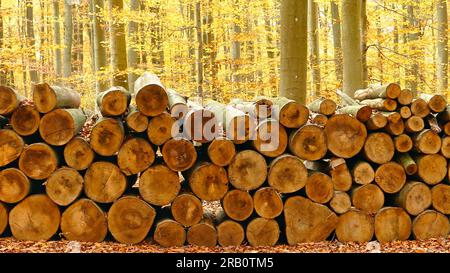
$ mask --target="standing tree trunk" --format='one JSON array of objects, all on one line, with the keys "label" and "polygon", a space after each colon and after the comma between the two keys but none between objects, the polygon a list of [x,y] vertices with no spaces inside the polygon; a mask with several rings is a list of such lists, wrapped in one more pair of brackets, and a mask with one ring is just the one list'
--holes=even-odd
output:
[{"label": "standing tree trunk", "polygon": [[444,95],[447,90],[448,92],[448,61],[449,63],[448,54],[448,21],[447,4],[447,0],[439,0],[437,4],[436,10],[436,14],[438,27],[437,48],[437,81],[438,79],[437,88],[439,93]]},{"label": "standing tree trunk", "polygon": [[[6,73],[6,66],[5,69],[1,63],[0,66],[0,85],[5,85],[6,83],[7,78]],[[3,17],[1,17],[0,20],[0,49],[2,49],[4,45],[3,42],[4,33],[3,22]],[[1,0],[0,1],[0,10],[1,8]]]},{"label": "standing tree trunk", "polygon": [[407,8],[409,27],[414,29],[408,35],[408,42],[413,44],[410,44],[410,50],[414,53],[410,56],[411,62],[411,66],[407,74],[407,86],[412,92],[417,92],[419,73],[419,66],[417,58],[419,57],[416,52],[418,45],[416,44],[419,38],[419,34],[417,29],[418,27],[418,21],[414,14],[414,6],[408,4]]},{"label": "standing tree trunk", "polygon": [[197,81],[197,96],[201,98],[203,97],[203,65],[202,61],[203,47],[202,31],[201,8],[201,3],[197,2],[195,6],[195,23],[197,42],[196,59]]},{"label": "standing tree trunk", "polygon": [[104,7],[104,0],[91,0],[92,4],[94,7],[93,35],[94,37],[94,57],[95,71],[97,75],[96,77],[96,96],[99,92],[104,91],[108,88],[108,82],[100,78],[103,76],[98,74],[101,69],[106,67],[106,48],[101,44],[105,42],[105,32],[104,25],[101,24],[99,14]]},{"label": "standing tree trunk", "polygon": [[336,76],[337,81],[342,85],[343,77],[343,69],[342,52],[341,29],[341,22],[339,14],[339,8],[336,2],[332,0],[331,5],[332,25],[333,37],[334,53],[334,57]]},{"label": "standing tree trunk", "polygon": [[343,43],[343,62],[344,60],[343,78],[344,92],[353,97],[354,92],[364,86],[363,80],[361,42],[360,28],[361,10],[361,1],[349,0],[343,0],[342,8],[343,28],[343,35],[342,39]]},{"label": "standing tree trunk", "polygon": [[31,51],[30,58],[31,59],[30,64],[29,70],[30,78],[31,82],[35,82],[36,84],[39,80],[39,78],[36,68],[37,70],[35,43],[34,27],[33,20],[33,1],[31,0],[27,0],[26,3],[26,18],[27,22],[26,27],[27,39],[27,43],[30,48]]},{"label": "standing tree trunk", "polygon": [[[241,19],[237,16],[235,16],[233,26],[233,37],[231,50],[232,64],[232,89],[233,95],[239,94],[241,90],[242,78],[240,69],[241,57],[241,47],[240,36],[242,31],[238,21]],[[238,9],[238,5],[236,0],[234,0],[234,5],[236,9]]]},{"label": "standing tree trunk", "polygon": [[280,95],[292,99],[304,104],[306,101],[306,92],[307,88],[306,84],[307,76],[307,0],[282,0],[281,7],[281,53],[280,86]]},{"label": "standing tree trunk", "polygon": [[363,80],[363,88],[367,88],[368,82],[368,75],[367,56],[367,40],[368,24],[366,10],[366,4],[367,0],[361,0],[361,46],[362,58]]},{"label": "standing tree trunk", "polygon": [[314,97],[320,97],[321,84],[320,79],[320,68],[319,45],[319,38],[318,15],[318,8],[317,3],[313,0],[308,0],[308,37],[310,53],[310,66],[312,85],[312,90],[311,95]]},{"label": "standing tree trunk", "polygon": [[[112,83],[113,86],[121,86],[128,89],[127,77],[126,73],[127,67],[126,45],[124,24],[119,21],[113,21],[110,25],[110,34],[111,62],[111,66],[113,74]],[[116,14],[123,12],[123,0],[109,0],[109,10],[113,17],[117,19]]]},{"label": "standing tree trunk", "polygon": [[65,48],[64,46],[63,63],[63,77],[66,78],[70,77],[72,70],[72,53],[71,55],[73,38],[72,37],[73,29],[72,16],[72,12],[71,5],[69,1],[65,0],[64,3],[64,25],[65,29],[64,34],[64,42]]},{"label": "standing tree trunk", "polygon": [[[130,44],[128,48],[127,55],[128,66],[130,70],[128,74],[128,86],[130,91],[134,91],[134,83],[138,77],[136,72],[137,66],[139,62],[139,58],[138,53],[136,48],[138,44],[138,22],[131,20],[128,25],[128,36],[130,41],[132,41],[128,43]],[[134,15],[133,17],[136,18],[141,6],[140,0],[130,0],[130,8]]]},{"label": "standing tree trunk", "polygon": [[59,8],[59,2],[58,0],[54,0],[52,4],[53,4],[53,13],[54,21],[53,25],[54,33],[54,40],[53,40],[56,47],[55,48],[55,61],[54,59],[55,64],[55,68],[56,76],[57,78],[61,77],[62,73],[62,67],[61,44],[61,37],[60,30],[59,15],[60,17]]}]

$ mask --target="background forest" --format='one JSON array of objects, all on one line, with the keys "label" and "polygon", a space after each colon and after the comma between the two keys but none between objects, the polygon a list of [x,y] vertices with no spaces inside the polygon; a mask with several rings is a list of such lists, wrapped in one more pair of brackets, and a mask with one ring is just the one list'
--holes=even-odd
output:
[{"label": "background forest", "polygon": [[[134,79],[144,71],[150,71],[159,75],[165,85],[183,94],[225,101],[237,97],[250,99],[257,95],[284,95],[308,102],[319,96],[334,98],[336,89],[343,89],[348,93],[371,84],[390,82],[398,82],[403,86],[420,92],[448,94],[448,21],[446,0],[346,0],[342,1],[322,0],[108,0],[0,0],[0,82],[14,87],[26,96],[30,93],[31,83],[44,81],[69,85],[82,93],[84,106],[93,108],[95,93],[107,89],[111,84],[124,86],[132,90]],[[289,91],[289,85],[296,84],[285,80],[293,65],[302,84]],[[362,78],[354,76],[361,72]]]}]

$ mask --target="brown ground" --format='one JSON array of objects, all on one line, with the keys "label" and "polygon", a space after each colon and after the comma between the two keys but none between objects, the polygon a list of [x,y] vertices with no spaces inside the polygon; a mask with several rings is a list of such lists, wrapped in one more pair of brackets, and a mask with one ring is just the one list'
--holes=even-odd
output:
[{"label": "brown ground", "polygon": [[269,253],[287,253],[291,252],[302,253],[312,252],[325,253],[343,253],[348,252],[373,253],[388,252],[411,253],[443,252],[450,253],[450,237],[446,238],[434,239],[423,241],[408,241],[378,244],[378,242],[360,243],[341,243],[336,241],[326,242],[301,244],[296,246],[278,245],[274,247],[251,247],[247,246],[233,247],[216,247],[212,248],[187,246],[183,247],[163,248],[148,242],[144,242],[137,245],[125,245],[113,242],[91,243],[84,243],[72,242],[63,240],[59,241],[40,242],[18,241],[12,238],[0,238],[0,253],[20,253],[26,252],[30,253],[43,252],[64,253],[62,252],[83,253],[115,253],[119,252],[134,253],[153,253],[157,252],[166,253],[196,253],[200,252],[229,253],[256,253],[260,252]]}]

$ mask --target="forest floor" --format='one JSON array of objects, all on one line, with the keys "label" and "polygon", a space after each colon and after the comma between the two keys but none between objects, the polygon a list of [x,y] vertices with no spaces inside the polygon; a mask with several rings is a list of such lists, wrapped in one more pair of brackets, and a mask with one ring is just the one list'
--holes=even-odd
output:
[{"label": "forest floor", "polygon": [[7,238],[0,238],[0,253],[108,253],[260,253],[362,253],[450,253],[450,237],[446,238],[433,239],[420,241],[400,241],[381,244],[375,241],[367,243],[341,243],[337,241],[332,241],[300,244],[295,246],[279,245],[272,247],[252,247],[248,246],[232,247],[201,247],[191,246],[163,248],[153,243],[146,241],[136,245],[126,245],[114,242],[90,243],[82,243],[65,240],[42,242],[19,241],[9,237]]}]

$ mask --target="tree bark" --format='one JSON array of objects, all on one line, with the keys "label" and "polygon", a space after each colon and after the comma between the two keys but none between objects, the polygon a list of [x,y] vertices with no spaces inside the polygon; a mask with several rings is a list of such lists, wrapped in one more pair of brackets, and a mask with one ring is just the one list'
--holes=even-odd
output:
[{"label": "tree bark", "polygon": [[437,34],[437,72],[437,81],[438,79],[437,87],[437,91],[441,94],[445,94],[446,91],[448,91],[448,65],[449,61],[448,54],[448,23],[447,0],[438,0],[436,6],[437,29],[438,27]]},{"label": "tree bark", "polygon": [[308,29],[309,51],[309,56],[311,76],[311,92],[313,97],[321,97],[321,81],[320,64],[320,60],[319,29],[318,22],[319,18],[318,13],[318,6],[315,0],[308,0]]},{"label": "tree bark", "polygon": [[336,78],[340,85],[342,85],[343,79],[343,68],[342,51],[341,28],[341,21],[339,13],[339,9],[338,5],[336,1],[331,1],[330,6],[331,4],[332,26],[333,36],[334,58],[335,68],[336,74]]},{"label": "tree bark", "polygon": [[[112,21],[110,24],[110,42],[111,64],[112,71],[113,75],[111,83],[114,86],[121,86],[128,89],[127,74],[127,55],[125,54],[126,50],[125,31],[124,24],[118,21]],[[123,12],[123,0],[109,0],[109,10],[111,14],[119,13]]]},{"label": "tree bark", "polygon": [[[128,90],[134,90],[134,83],[138,77],[136,70],[138,68],[139,58],[138,53],[136,48],[139,44],[138,34],[139,36],[138,28],[138,24],[135,20],[130,20],[128,24],[128,39],[127,64],[129,70],[128,77]],[[141,4],[141,0],[131,0],[129,4],[130,10],[134,16],[138,17],[137,16],[140,10]]]},{"label": "tree bark", "polygon": [[26,26],[27,38],[28,39],[27,43],[31,50],[31,54],[29,56],[31,60],[30,61],[30,67],[28,67],[30,76],[31,83],[35,83],[39,82],[39,78],[37,70],[38,69],[37,64],[36,57],[35,38],[34,29],[34,25],[33,20],[34,22],[33,11],[33,1],[31,0],[27,0],[26,3],[26,18],[27,22]]},{"label": "tree bark", "polygon": [[104,8],[104,0],[90,0],[94,6],[93,28],[94,46],[94,57],[96,80],[96,94],[107,89],[109,87],[109,83],[102,78],[106,77],[100,73],[102,69],[105,69],[107,65],[106,62],[106,50],[104,45],[102,45],[106,42],[105,33],[105,26],[101,23],[100,14]]},{"label": "tree bark", "polygon": [[65,0],[64,3],[64,40],[63,63],[63,77],[68,79],[71,75],[72,71],[72,47],[73,39],[72,35],[73,33],[72,10],[72,6],[70,1]]}]

